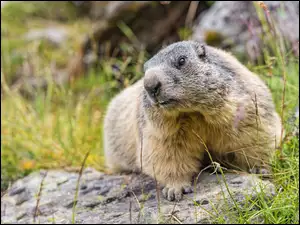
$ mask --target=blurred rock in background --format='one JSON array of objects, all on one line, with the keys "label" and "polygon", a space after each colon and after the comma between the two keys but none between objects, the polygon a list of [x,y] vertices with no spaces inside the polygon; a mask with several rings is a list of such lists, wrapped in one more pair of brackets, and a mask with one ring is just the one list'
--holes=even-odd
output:
[{"label": "blurred rock in background", "polygon": [[[83,44],[83,55],[91,54],[91,42],[92,38],[96,42],[97,56],[100,57],[106,54],[110,56],[113,52],[117,55],[122,55],[122,51],[120,48],[120,43],[127,42],[133,44],[137,51],[145,49],[152,55],[163,46],[182,39],[192,39],[225,49],[227,49],[240,56],[248,58],[254,62],[262,53],[261,35],[263,35],[262,25],[259,21],[253,2],[245,1],[231,1],[225,2],[221,1],[213,3],[211,7],[209,2],[179,2],[171,1],[164,4],[158,2],[144,1],[139,2],[131,1],[126,2],[119,1],[115,2],[91,2],[90,16],[99,21],[96,26],[92,29],[92,36],[88,37]],[[294,54],[299,55],[298,43],[299,39],[299,2],[270,1],[261,4],[266,4],[259,7],[266,7],[274,19],[273,23],[278,25],[278,32],[283,33],[286,39],[294,48]],[[193,30],[181,38],[178,31],[184,27]],[[132,36],[128,38],[120,26],[121,23],[129,29]],[[95,57],[89,57],[93,60],[84,63],[88,64],[99,59]],[[191,11],[194,15],[189,15]]]},{"label": "blurred rock in background", "polygon": [[[253,60],[257,59],[261,54],[262,45],[261,41],[262,29],[262,25],[257,16],[255,7],[251,1],[220,1],[215,3],[212,7],[205,12],[199,15],[198,22],[196,22],[193,31],[193,39],[196,40],[205,42],[208,44],[224,48],[229,48],[233,51],[240,54],[249,56]],[[278,32],[282,33],[288,42],[295,46],[298,46],[299,36],[299,2],[295,1],[286,1],[282,2],[278,1],[266,1],[262,7],[267,7],[267,9],[275,20],[270,22],[278,25]],[[299,49],[295,49],[295,53],[299,56]]]},{"label": "blurred rock in background", "polygon": [[[71,49],[76,52],[70,56],[65,56],[66,65],[62,68],[54,69],[54,80],[62,83],[74,80],[85,75],[92,68],[99,68],[99,63],[111,57],[119,57],[125,61],[128,56],[133,56],[132,62],[139,60],[135,57],[142,51],[146,51],[149,57],[162,47],[176,41],[191,39],[228,50],[241,59],[246,59],[254,63],[262,56],[262,49],[268,41],[264,25],[260,22],[256,7],[265,9],[264,16],[267,23],[276,24],[274,35],[282,33],[286,41],[293,49],[294,55],[299,55],[299,2],[286,1],[253,2],[245,1],[172,1],[97,1],[72,1],[68,3],[76,10],[73,16],[77,21],[88,18],[92,21],[88,27],[84,27],[89,31],[76,34],[70,34],[64,29],[57,27],[45,27],[45,29],[31,30],[23,37],[28,40],[45,40],[58,48],[65,45],[67,38],[72,35],[78,36],[78,40],[82,40],[77,49]],[[58,20],[66,20],[66,13],[71,10],[63,10],[61,6],[56,12]],[[35,84],[45,84],[45,77],[35,78]],[[265,43],[262,43],[262,37],[265,37]]]}]

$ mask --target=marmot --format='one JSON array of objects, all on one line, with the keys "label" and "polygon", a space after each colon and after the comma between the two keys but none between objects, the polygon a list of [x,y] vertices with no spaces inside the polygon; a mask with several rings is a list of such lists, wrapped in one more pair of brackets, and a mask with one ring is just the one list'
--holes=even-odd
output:
[{"label": "marmot", "polygon": [[225,159],[227,165],[235,169],[251,171],[258,171],[254,168],[268,168],[268,164],[271,154],[279,143],[281,132],[281,121],[275,109],[271,93],[263,81],[239,62],[234,56],[222,50],[193,41],[181,41],[170,45],[162,49],[144,64],[144,77],[112,99],[108,107],[104,122],[104,148],[107,167],[114,172],[139,171],[156,178],[158,182],[164,185],[163,194],[168,200],[180,200],[183,193],[190,192],[192,177],[200,171],[204,164],[203,160],[206,150],[218,159]]}]

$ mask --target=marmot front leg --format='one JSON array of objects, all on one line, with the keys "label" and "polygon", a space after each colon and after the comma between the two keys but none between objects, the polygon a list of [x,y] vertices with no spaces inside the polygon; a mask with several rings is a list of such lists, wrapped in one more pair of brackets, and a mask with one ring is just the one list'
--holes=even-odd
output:
[{"label": "marmot front leg", "polygon": [[[176,150],[171,153],[170,151],[165,151],[162,149],[154,149],[149,155],[149,151],[145,151],[143,158],[143,172],[151,176],[157,180],[160,184],[164,185],[163,191],[163,195],[167,200],[172,201],[178,201],[182,199],[183,194],[192,192],[191,184],[193,176],[199,172],[200,168],[200,157],[196,157],[191,155],[187,155],[187,151],[179,151],[175,152]],[[202,155],[198,153],[200,156]]]},{"label": "marmot front leg", "polygon": [[[198,171],[198,168],[190,168],[190,165],[186,165],[180,164],[176,166],[173,162],[159,162],[154,164],[156,164],[155,175],[153,172],[153,177],[155,177],[158,182],[164,186],[162,193],[165,198],[170,201],[174,201],[174,200],[178,201],[182,199],[183,193],[188,193],[192,192],[191,184],[193,175],[195,175],[190,171]],[[159,169],[161,168],[166,168],[163,170]],[[183,169],[185,166],[185,170]]]}]

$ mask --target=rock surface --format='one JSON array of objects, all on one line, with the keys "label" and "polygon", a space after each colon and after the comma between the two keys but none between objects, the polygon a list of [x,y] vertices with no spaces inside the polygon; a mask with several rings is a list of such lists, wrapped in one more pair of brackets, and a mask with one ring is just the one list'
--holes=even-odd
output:
[{"label": "rock surface", "polygon": [[[132,175],[107,175],[90,168],[86,168],[83,173],[79,185],[75,219],[76,223],[168,223],[195,223],[204,223],[211,222],[212,218],[207,212],[214,214],[213,205],[217,211],[221,211],[226,199],[227,203],[232,204],[232,199],[230,198],[221,174],[217,174],[211,175],[207,173],[202,173],[196,186],[195,192],[184,196],[184,199],[177,203],[169,202],[162,197],[161,192],[161,187],[159,187],[159,205],[158,201],[155,181],[146,175],[130,174]],[[20,180],[16,181],[1,199],[1,223],[32,223],[34,218],[35,210],[37,213],[36,223],[72,223],[72,210],[74,203],[78,174],[59,170],[53,170],[46,173],[43,171],[34,173]],[[253,200],[262,190],[270,196],[274,195],[274,185],[268,181],[262,181],[255,175],[243,174],[245,175],[225,173],[226,182],[231,193],[236,202],[241,203],[245,202],[245,196],[250,196]],[[38,210],[36,211],[37,200],[38,195],[40,199],[38,206]],[[41,183],[43,183],[41,192],[39,193]]]},{"label": "rock surface", "polygon": [[[261,49],[263,48],[261,35],[263,35],[262,26],[260,22],[255,8],[253,2],[249,1],[217,1],[206,11],[200,14],[194,27],[192,39],[203,42],[223,48],[229,48],[233,51],[242,55],[247,55],[254,60],[258,58],[261,54]],[[293,47],[294,53],[299,56],[299,50],[297,47],[299,40],[299,1],[266,1],[262,7],[266,7],[270,15],[264,15],[268,17],[271,15],[274,23],[277,29]]]},{"label": "rock surface", "polygon": [[67,37],[67,31],[61,28],[53,27],[48,27],[50,28],[40,29],[30,30],[29,32],[25,34],[25,39],[29,41],[40,40],[46,40],[50,43],[55,44],[53,45],[59,46],[63,44],[66,41]]}]

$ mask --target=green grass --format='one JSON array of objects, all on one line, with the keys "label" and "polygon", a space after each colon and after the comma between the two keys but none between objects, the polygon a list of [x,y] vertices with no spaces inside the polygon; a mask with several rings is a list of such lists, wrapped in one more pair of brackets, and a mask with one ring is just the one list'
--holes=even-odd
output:
[{"label": "green grass", "polygon": [[58,1],[51,2],[41,1],[27,1],[29,2],[24,2],[20,4],[9,4],[5,5],[5,11],[4,9],[1,16],[4,20],[8,18],[14,22],[20,25],[29,17],[35,19],[59,20],[65,22],[76,19],[78,15],[78,11],[75,6],[71,3],[67,1],[60,2]]},{"label": "green grass", "polygon": [[[25,27],[44,27],[46,17],[38,17],[34,7],[17,8],[17,4],[6,11],[6,15],[2,15],[1,62],[1,86],[5,96],[1,101],[1,190],[6,189],[10,182],[40,168],[53,168],[80,167],[86,153],[90,152],[85,164],[100,170],[104,170],[104,162],[102,140],[102,124],[108,102],[120,90],[131,84],[137,78],[141,76],[141,66],[147,57],[142,52],[136,58],[132,57],[125,60],[112,58],[101,63],[101,73],[90,72],[89,76],[79,79],[71,86],[59,87],[51,84],[46,92],[39,91],[34,100],[28,100],[9,88],[18,67],[24,60],[24,53],[30,51],[38,73],[47,76],[50,72],[49,63],[53,60],[64,65],[67,57],[78,39],[72,38],[71,44],[61,49],[54,49],[46,44],[40,42],[26,43],[18,37],[28,29]],[[225,216],[233,223],[249,223],[262,220],[266,223],[299,223],[299,142],[296,136],[285,141],[281,154],[279,150],[272,161],[273,175],[273,182],[276,187],[276,194],[274,198],[268,200],[265,193],[260,193],[257,199],[248,199],[242,207],[235,205],[223,209],[221,214],[216,214],[213,219],[217,223],[225,222]],[[265,36],[265,44],[264,57],[258,66],[244,62],[250,69],[258,74],[268,85],[273,95],[277,110],[281,115],[283,89],[284,85],[283,74],[286,74],[284,106],[284,124],[288,133],[294,127],[287,120],[293,112],[299,97],[299,59],[295,57],[286,50],[282,54],[279,50],[278,37]],[[88,21],[81,20],[81,22],[64,21],[73,33],[87,29]],[[117,64],[123,74],[127,74],[121,86],[113,79],[113,72],[111,68],[112,64]],[[19,19],[9,20],[16,12],[20,15]],[[29,15],[24,26],[19,26],[21,21]],[[281,58],[286,59],[283,65]],[[240,214],[232,213],[238,210]]]},{"label": "green grass", "polygon": [[[216,208],[222,203],[221,211],[216,209],[210,213],[211,217],[211,222],[215,223],[248,224],[256,223],[277,224],[292,224],[299,223],[299,146],[299,141],[297,137],[294,137],[283,145],[283,152],[284,160],[278,160],[279,157],[274,159],[273,164],[273,177],[272,181],[275,186],[275,196],[270,196],[266,190],[260,189],[263,191],[255,193],[257,194],[255,200],[252,196],[245,194],[245,200],[235,204],[228,204],[222,199],[217,203],[209,203]],[[202,208],[200,204],[195,203],[196,207]],[[219,179],[225,181],[220,174]],[[224,194],[228,193],[228,190],[224,190]],[[226,178],[226,173],[223,174]]]},{"label": "green grass", "polygon": [[[26,2],[14,4],[6,4],[1,10],[1,71],[5,74],[7,83],[10,85],[19,78],[18,72],[23,64],[27,63],[31,65],[33,72],[28,75],[41,76],[49,70],[49,65],[55,61],[57,69],[66,67],[69,59],[74,56],[83,40],[85,34],[88,34],[93,23],[90,19],[86,18],[75,19],[78,14],[70,2],[40,2]],[[27,41],[24,37],[26,33],[32,30],[49,28],[61,28],[65,30],[67,34],[67,38],[63,44],[59,47],[52,44],[45,40]]]},{"label": "green grass", "polygon": [[33,102],[29,102],[16,93],[10,93],[1,103],[2,110],[1,117],[1,142],[1,153],[2,175],[8,179],[13,179],[26,174],[37,168],[48,168],[78,166],[82,159],[82,157],[90,148],[92,153],[87,161],[88,164],[100,170],[103,164],[102,150],[102,121],[104,109],[106,104],[104,99],[99,97],[102,94],[92,90],[89,93],[76,96],[70,91],[54,87],[48,90],[47,94],[40,94]]},{"label": "green grass", "polygon": [[220,212],[213,213],[212,220],[213,223],[235,223],[246,224],[251,223],[284,224],[294,224],[299,223],[299,139],[290,132],[295,131],[295,125],[299,123],[299,118],[294,121],[289,120],[295,113],[295,108],[298,104],[299,100],[299,58],[294,56],[287,50],[292,47],[285,44],[281,34],[272,35],[269,24],[268,25],[262,9],[255,5],[261,22],[266,33],[262,38],[264,46],[263,52],[263,56],[260,60],[259,65],[255,65],[247,64],[250,69],[258,74],[266,83],[271,90],[277,111],[281,116],[283,108],[283,123],[288,136],[283,143],[282,148],[277,150],[271,162],[272,166],[272,181],[275,186],[275,194],[272,198],[268,197],[268,193],[264,191],[258,193],[257,199],[252,199],[247,196],[245,201],[240,204],[235,204],[232,206],[225,205]]}]

